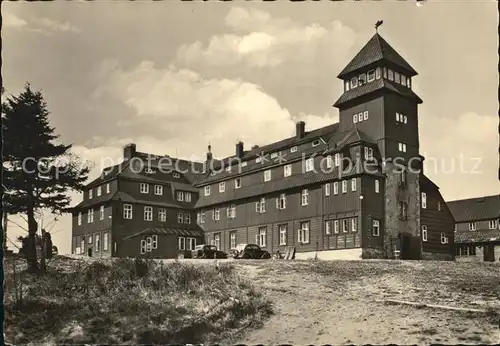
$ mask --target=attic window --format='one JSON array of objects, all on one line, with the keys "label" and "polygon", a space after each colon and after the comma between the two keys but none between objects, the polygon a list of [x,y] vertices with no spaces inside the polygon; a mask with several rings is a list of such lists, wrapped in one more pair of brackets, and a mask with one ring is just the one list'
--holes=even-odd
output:
[{"label": "attic window", "polygon": [[257,162],[255,163],[259,163],[262,162],[262,157],[257,157],[255,161]]},{"label": "attic window", "polygon": [[407,85],[407,77],[405,75],[401,75],[401,84],[405,86]]},{"label": "attic window", "polygon": [[296,146],[292,147],[290,151],[291,151],[291,153],[297,152],[298,148],[299,147]]},{"label": "attic window", "polygon": [[353,77],[352,79],[351,77],[350,84],[351,88],[353,88],[357,87],[358,79],[357,77]]},{"label": "attic window", "polygon": [[360,86],[366,83],[366,79],[367,77],[366,73],[362,73],[364,74],[359,75],[358,80],[359,80],[358,84],[359,82],[359,86]]},{"label": "attic window", "polygon": [[376,79],[380,79],[381,75],[381,68],[379,67],[377,67],[375,71],[375,75]]},{"label": "attic window", "polygon": [[394,80],[394,72],[392,70],[388,69],[388,79],[392,81]]},{"label": "attic window", "polygon": [[319,145],[320,144],[320,140],[316,140],[312,142],[312,146],[315,147]]},{"label": "attic window", "polygon": [[374,80],[375,80],[375,70],[370,70],[372,71],[368,71],[367,78],[368,78],[368,82],[370,82]]},{"label": "attic window", "polygon": [[173,174],[172,174],[174,178],[180,178],[180,174],[177,172],[173,172]]},{"label": "attic window", "polygon": [[400,83],[401,82],[400,75],[398,72],[395,72],[394,75],[394,79],[396,83]]},{"label": "attic window", "polygon": [[278,157],[279,154],[275,152],[276,153],[272,153],[271,155],[271,159]]},{"label": "attic window", "polygon": [[241,167],[246,167],[248,163],[249,162],[244,161],[246,162],[242,162],[241,165]]}]

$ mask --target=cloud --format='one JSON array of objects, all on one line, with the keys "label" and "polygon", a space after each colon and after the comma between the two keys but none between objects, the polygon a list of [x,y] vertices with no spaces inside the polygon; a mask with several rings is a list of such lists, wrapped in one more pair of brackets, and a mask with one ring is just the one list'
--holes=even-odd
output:
[{"label": "cloud", "polygon": [[18,28],[22,28],[27,26],[27,22],[24,20],[14,15],[14,14],[3,11],[4,12],[2,16],[3,24],[4,27]]},{"label": "cloud", "polygon": [[43,31],[47,33],[54,32],[78,32],[81,30],[67,22],[60,22],[46,18],[36,18],[32,20],[37,26],[39,31]]},{"label": "cloud", "polygon": [[5,12],[2,14],[3,24],[4,27],[11,28],[20,29],[43,34],[48,35],[52,34],[54,32],[78,32],[81,30],[67,22],[59,22],[48,18],[42,17],[34,17],[27,21],[11,13],[3,11]]},{"label": "cloud", "polygon": [[179,61],[189,66],[197,64],[206,64],[212,66],[224,66],[242,64],[255,68],[272,67],[278,66],[287,61],[299,61],[305,64],[316,59],[317,50],[331,51],[331,47],[335,47],[335,53],[348,51],[355,39],[354,31],[340,22],[335,21],[326,26],[315,24],[305,25],[286,18],[272,18],[269,13],[254,9],[245,9],[237,7],[230,10],[225,19],[226,29],[236,32],[212,36],[206,45],[199,41],[189,44],[182,45],[178,50],[177,57]]}]

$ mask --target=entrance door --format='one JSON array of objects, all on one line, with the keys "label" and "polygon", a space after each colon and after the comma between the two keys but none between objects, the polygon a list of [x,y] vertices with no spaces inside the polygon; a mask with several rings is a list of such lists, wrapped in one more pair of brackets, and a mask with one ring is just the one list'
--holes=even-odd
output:
[{"label": "entrance door", "polygon": [[89,247],[88,250],[88,256],[91,257],[92,257],[92,247]]},{"label": "entrance door", "polygon": [[412,236],[407,233],[401,233],[400,236],[400,250],[401,248],[400,258],[404,260],[409,259],[411,259],[411,237]]}]

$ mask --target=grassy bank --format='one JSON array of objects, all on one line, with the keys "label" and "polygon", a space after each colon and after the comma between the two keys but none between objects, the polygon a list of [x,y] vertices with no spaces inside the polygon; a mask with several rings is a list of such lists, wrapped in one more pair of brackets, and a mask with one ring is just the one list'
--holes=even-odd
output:
[{"label": "grassy bank", "polygon": [[17,344],[45,342],[67,344],[99,343],[114,344],[148,344],[216,342],[230,337],[245,327],[257,327],[272,311],[271,304],[253,288],[249,282],[239,277],[231,264],[220,265],[218,269],[211,265],[198,266],[184,263],[171,263],[167,264],[130,260],[122,260],[103,262],[88,262],[71,259],[59,259],[50,264],[49,272],[43,276],[21,275],[23,283],[23,302],[16,302],[11,269],[6,272],[5,326],[6,338],[9,342]]}]

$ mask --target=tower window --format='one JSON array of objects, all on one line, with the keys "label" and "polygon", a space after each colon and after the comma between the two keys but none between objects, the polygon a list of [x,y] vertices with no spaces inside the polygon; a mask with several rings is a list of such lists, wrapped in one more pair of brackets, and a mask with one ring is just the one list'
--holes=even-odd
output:
[{"label": "tower window", "polygon": [[370,82],[374,80],[375,80],[375,70],[370,70],[372,71],[368,71],[367,78],[368,78],[368,82]]},{"label": "tower window", "polygon": [[366,73],[362,73],[364,74],[359,75],[359,84],[360,86],[366,83]]},{"label": "tower window", "polygon": [[381,75],[381,68],[379,67],[377,67],[375,71],[375,73],[376,79],[380,79]]},{"label": "tower window", "polygon": [[394,78],[396,83],[400,83],[401,79],[400,81],[400,74],[397,72],[394,73]]},{"label": "tower window", "polygon": [[398,147],[399,151],[404,152],[406,152],[406,144],[402,143],[398,143]]},{"label": "tower window", "polygon": [[351,88],[353,88],[357,87],[358,78],[357,77],[353,77],[352,79],[351,77],[350,84]]},{"label": "tower window", "polygon": [[392,81],[394,80],[394,72],[392,70],[388,69],[388,79]]}]

